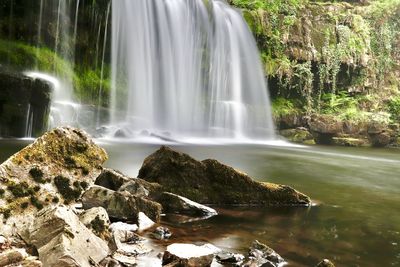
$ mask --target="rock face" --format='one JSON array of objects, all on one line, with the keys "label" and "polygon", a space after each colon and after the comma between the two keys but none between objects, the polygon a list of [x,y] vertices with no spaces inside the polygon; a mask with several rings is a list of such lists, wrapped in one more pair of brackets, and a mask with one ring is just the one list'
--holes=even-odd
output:
[{"label": "rock face", "polygon": [[337,135],[343,131],[343,124],[332,116],[313,116],[309,124],[310,130],[312,133],[316,141],[316,143],[321,144],[331,144],[332,142],[332,138]]},{"label": "rock face", "polygon": [[164,254],[162,263],[163,265],[185,267],[205,267],[210,266],[213,260],[215,254],[219,252],[220,250],[212,245],[208,244],[202,246],[198,246],[191,244],[184,244],[176,243],[168,246]]},{"label": "rock face", "polygon": [[118,192],[99,186],[95,185],[85,192],[82,197],[82,201],[84,209],[89,209],[95,207],[104,207],[110,217],[121,220],[131,220],[138,223],[139,212],[144,212],[153,220],[157,222],[159,221],[161,212],[161,205],[156,202],[138,195],[133,195],[128,192]]},{"label": "rock face", "polygon": [[[83,191],[92,184],[101,171],[103,162],[107,159],[107,155],[105,151],[94,143],[86,133],[80,130],[68,127],[61,127],[48,132],[39,138],[32,144],[26,147],[11,157],[0,166],[0,188],[1,192],[0,203],[0,211],[3,215],[3,219],[11,216],[21,214],[27,216],[35,211],[53,203],[71,203],[78,199]],[[9,225],[22,223],[14,216],[10,220]],[[6,233],[11,231],[1,229]]]},{"label": "rock face", "polygon": [[146,158],[139,172],[139,177],[150,182],[160,183],[165,191],[183,196],[200,203],[213,204],[221,204],[236,205],[240,204],[253,205],[306,205],[310,204],[310,199],[305,195],[288,186],[268,183],[262,183],[252,180],[249,176],[219,162],[215,160],[208,159],[200,162],[192,158],[186,154],[174,151],[167,147],[163,146],[157,151]]},{"label": "rock face", "polygon": [[47,127],[47,123],[50,107],[51,93],[53,89],[51,85],[44,81],[27,77],[23,75],[4,71],[0,67],[0,137],[23,137],[27,136],[27,128],[30,123],[31,127],[31,134],[36,136],[44,132]]},{"label": "rock face", "polygon": [[164,192],[161,196],[159,200],[163,207],[163,211],[169,213],[174,213],[190,215],[205,217],[210,217],[218,214],[217,211],[204,205],[197,203],[186,198],[172,193]]},{"label": "rock face", "polygon": [[79,221],[79,217],[70,209],[65,206],[49,207],[39,212],[25,231],[21,235],[27,243],[34,246],[38,250],[39,258],[43,263],[44,266],[70,266],[91,267],[93,262],[98,263],[108,255],[109,251],[107,243],[95,235]]}]

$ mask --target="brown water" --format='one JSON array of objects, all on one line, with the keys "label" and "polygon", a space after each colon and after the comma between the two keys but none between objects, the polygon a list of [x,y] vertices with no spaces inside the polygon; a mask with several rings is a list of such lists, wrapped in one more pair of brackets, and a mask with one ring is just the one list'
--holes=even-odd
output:
[{"label": "brown water", "polygon": [[[330,258],[339,266],[400,266],[400,150],[383,149],[316,147],[293,148],[247,145],[221,146],[186,146],[180,145],[173,148],[188,153],[198,159],[215,158],[245,172],[261,181],[268,181],[290,185],[309,195],[318,205],[313,207],[283,208],[217,208],[220,214],[207,220],[183,223],[171,216],[164,218],[164,222],[175,233],[169,242],[210,242],[222,248],[244,253],[253,240],[257,239],[271,246],[289,262],[289,266],[314,266],[321,258]],[[110,158],[106,165],[124,172],[129,175],[135,176],[144,158],[158,148],[158,145],[123,143],[100,143],[109,153]],[[0,140],[0,162],[29,142],[27,141]]]}]

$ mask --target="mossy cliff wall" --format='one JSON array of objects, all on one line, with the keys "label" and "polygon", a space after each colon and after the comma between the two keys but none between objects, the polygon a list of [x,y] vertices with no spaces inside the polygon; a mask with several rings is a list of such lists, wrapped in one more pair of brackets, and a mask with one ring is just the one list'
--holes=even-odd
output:
[{"label": "mossy cliff wall", "polygon": [[230,0],[231,4],[241,9],[257,41],[265,68],[265,72],[269,80],[270,90],[273,100],[274,113],[279,129],[302,126],[310,128],[310,121],[314,116],[328,115],[343,123],[349,123],[357,126],[359,131],[367,131],[367,125],[374,121],[389,127],[399,123],[400,113],[399,79],[400,75],[400,35],[398,31],[400,24],[400,0],[329,2],[318,2],[303,0]]}]

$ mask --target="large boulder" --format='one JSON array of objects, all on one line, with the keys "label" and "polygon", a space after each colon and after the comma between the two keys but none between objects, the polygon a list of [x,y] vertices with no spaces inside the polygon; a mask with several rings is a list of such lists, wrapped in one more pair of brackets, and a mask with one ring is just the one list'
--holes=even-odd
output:
[{"label": "large boulder", "polygon": [[2,229],[7,225],[19,225],[27,220],[28,216],[48,205],[61,202],[70,203],[76,201],[87,187],[93,184],[96,178],[101,172],[102,165],[107,158],[106,152],[94,143],[84,131],[68,127],[60,127],[46,133],[31,144],[12,156],[0,166],[0,211],[3,215],[3,219],[9,218],[6,225],[0,224],[0,229],[4,233],[11,233],[10,229]]},{"label": "large boulder", "polygon": [[26,243],[35,247],[44,266],[70,266],[91,267],[94,263],[98,263],[106,257],[109,253],[109,249],[107,243],[98,237],[82,223],[72,209],[65,206],[49,207],[37,213],[35,218],[25,230],[20,233]]},{"label": "large boulder", "polygon": [[104,207],[111,218],[122,220],[130,220],[136,222],[138,222],[140,212],[143,212],[153,220],[157,222],[160,220],[161,209],[161,205],[158,203],[142,196],[133,195],[128,192],[118,192],[96,185],[90,188],[83,194],[82,198],[83,208],[88,209],[95,207]]},{"label": "large boulder", "polygon": [[0,68],[0,136],[15,137],[24,137],[30,135],[38,135],[44,132],[47,127],[48,115],[49,115],[51,95],[53,88],[50,84],[43,80],[30,78],[22,74],[6,71]]},{"label": "large boulder", "polygon": [[199,203],[212,204],[229,204],[236,205],[240,204],[251,205],[310,205],[310,199],[305,195],[288,186],[269,183],[263,183],[252,180],[249,176],[219,162],[215,160],[209,159],[200,162],[186,154],[175,151],[164,146],[146,158],[139,172],[139,177],[150,182],[160,183],[165,191],[183,196]]}]

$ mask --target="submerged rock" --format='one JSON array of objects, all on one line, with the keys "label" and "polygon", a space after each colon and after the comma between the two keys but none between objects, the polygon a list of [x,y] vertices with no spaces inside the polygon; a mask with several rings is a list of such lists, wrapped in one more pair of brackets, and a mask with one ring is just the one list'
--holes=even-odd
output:
[{"label": "submerged rock", "polygon": [[180,195],[200,203],[211,204],[223,204],[238,205],[242,204],[251,205],[310,205],[310,199],[305,195],[288,186],[269,183],[263,183],[252,180],[249,176],[219,162],[215,160],[208,159],[201,162],[194,159],[186,154],[175,151],[164,146],[146,158],[139,172],[139,177],[147,181],[161,184],[164,191]]},{"label": "submerged rock", "polygon": [[176,243],[168,246],[163,256],[162,263],[163,265],[185,267],[203,267],[210,266],[216,253],[220,252],[221,250],[210,244],[206,244],[201,246],[198,246],[191,244]]},{"label": "submerged rock", "polygon": [[315,266],[317,267],[335,267],[335,266],[330,260],[326,259],[323,260],[319,263]]},{"label": "submerged rock", "polygon": [[252,244],[250,248],[249,255],[250,260],[244,264],[244,266],[249,267],[267,266],[276,267],[285,262],[283,258],[271,248],[266,245],[259,242],[259,241],[255,240]]},{"label": "submerged rock", "polygon": [[153,231],[152,236],[157,239],[159,240],[163,240],[168,239],[172,236],[172,232],[166,227],[159,226]]},{"label": "submerged rock", "polygon": [[29,226],[21,235],[27,244],[34,246],[37,250],[39,255],[39,259],[42,261],[44,266],[74,266],[89,267],[93,265],[92,263],[98,263],[108,255],[109,251],[107,243],[92,233],[84,224],[79,221],[79,217],[69,208],[65,206],[49,207],[39,212]]},{"label": "submerged rock", "polygon": [[237,254],[229,252],[223,251],[225,252],[221,252],[216,255],[216,259],[219,263],[224,264],[229,264],[233,265],[233,264],[237,265],[241,263],[242,263],[245,258],[242,254]]},{"label": "submerged rock", "polygon": [[218,214],[217,211],[204,205],[197,203],[186,198],[172,193],[164,192],[159,200],[163,207],[163,211],[169,213],[174,213],[191,215],[205,217],[210,217]]},{"label": "submerged rock", "polygon": [[[22,225],[28,216],[50,204],[55,204],[60,202],[69,203],[75,202],[86,188],[92,184],[101,171],[102,165],[107,158],[106,152],[94,143],[87,134],[83,131],[69,127],[60,127],[46,133],[30,145],[15,154],[2,164],[0,166],[0,212],[5,220],[10,217],[7,225]],[[3,224],[0,230],[4,233],[10,233],[11,229],[5,229]]]}]

